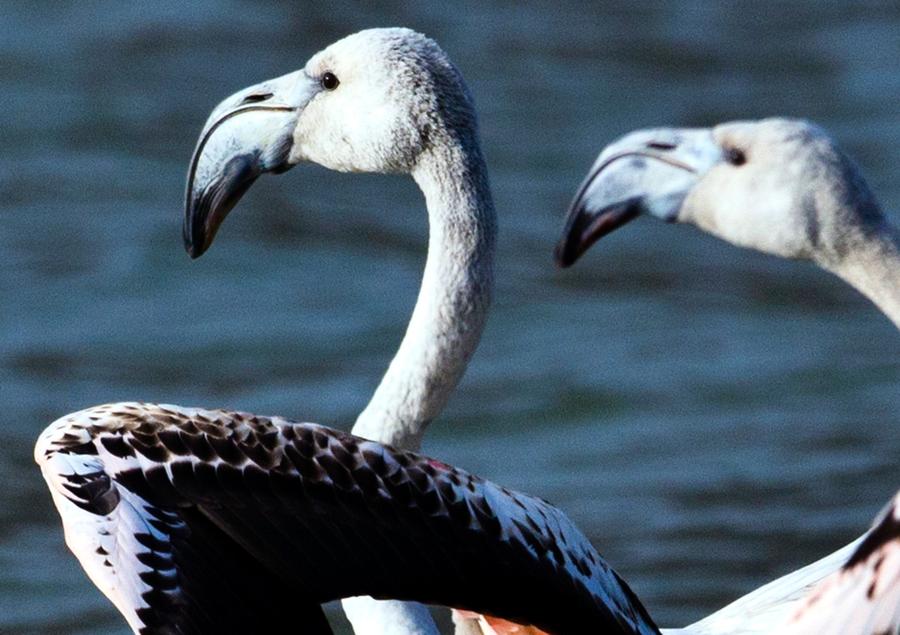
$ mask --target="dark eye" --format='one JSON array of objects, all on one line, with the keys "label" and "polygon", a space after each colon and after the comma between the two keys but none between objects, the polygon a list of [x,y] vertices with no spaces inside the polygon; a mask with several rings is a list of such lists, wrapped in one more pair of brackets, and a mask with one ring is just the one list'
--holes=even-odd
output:
[{"label": "dark eye", "polygon": [[272,97],[272,93],[256,93],[245,96],[242,101],[240,105],[256,103],[261,102],[267,100]]},{"label": "dark eye", "polygon": [[321,78],[321,84],[325,89],[330,91],[335,89],[339,86],[340,82],[334,74],[330,72],[325,72]]},{"label": "dark eye", "polygon": [[746,163],[746,157],[743,151],[735,148],[729,148],[724,151],[725,160],[729,163],[735,166],[740,166]]}]

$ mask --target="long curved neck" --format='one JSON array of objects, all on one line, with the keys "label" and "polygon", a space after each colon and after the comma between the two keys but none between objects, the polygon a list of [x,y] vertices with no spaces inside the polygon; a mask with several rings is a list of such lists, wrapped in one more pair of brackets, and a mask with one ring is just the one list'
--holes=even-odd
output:
[{"label": "long curved neck", "polygon": [[496,233],[496,220],[484,162],[478,145],[476,132],[462,137],[442,133],[423,154],[412,174],[425,196],[429,222],[428,254],[418,299],[401,345],[368,405],[358,417],[352,433],[377,441],[409,449],[418,449],[425,427],[440,413],[461,377],[479,341],[487,316],[493,286],[493,256]]},{"label": "long curved neck", "polygon": [[900,231],[887,220],[882,217],[879,222],[863,232],[839,263],[827,267],[866,296],[881,309],[896,326],[900,329]]}]

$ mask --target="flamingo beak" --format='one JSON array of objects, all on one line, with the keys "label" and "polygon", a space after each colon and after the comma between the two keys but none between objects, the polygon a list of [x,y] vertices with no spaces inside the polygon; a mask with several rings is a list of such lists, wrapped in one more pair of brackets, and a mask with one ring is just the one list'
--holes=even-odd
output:
[{"label": "flamingo beak", "polygon": [[186,250],[192,258],[197,258],[209,248],[221,223],[259,176],[267,172],[281,173],[294,165],[290,160],[294,132],[300,113],[321,88],[301,70],[242,90],[226,99],[212,112],[205,125],[191,160],[187,181],[183,237]]},{"label": "flamingo beak", "polygon": [[554,253],[556,263],[561,267],[569,267],[598,240],[642,214],[649,214],[670,222],[676,221],[684,199],[702,175],[722,157],[709,129],[655,129],[631,133],[603,150],[571,203],[563,231]]}]

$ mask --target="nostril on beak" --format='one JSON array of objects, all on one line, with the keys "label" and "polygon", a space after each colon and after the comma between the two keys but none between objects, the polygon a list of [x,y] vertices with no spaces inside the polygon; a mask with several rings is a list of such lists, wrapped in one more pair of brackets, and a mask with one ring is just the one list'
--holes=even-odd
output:
[{"label": "nostril on beak", "polygon": [[676,149],[677,145],[673,143],[661,142],[656,141],[652,141],[647,143],[647,148],[652,149],[664,151],[672,150]]},{"label": "nostril on beak", "polygon": [[243,105],[257,103],[265,101],[269,99],[273,96],[273,93],[266,92],[268,93],[255,93],[248,95],[243,99],[239,105]]}]

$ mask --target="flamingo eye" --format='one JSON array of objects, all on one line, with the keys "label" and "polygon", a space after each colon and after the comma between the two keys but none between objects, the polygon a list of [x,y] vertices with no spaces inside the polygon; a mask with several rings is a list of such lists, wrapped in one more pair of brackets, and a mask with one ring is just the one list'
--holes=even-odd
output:
[{"label": "flamingo eye", "polygon": [[334,74],[330,72],[325,72],[322,76],[321,80],[321,84],[325,89],[330,91],[334,90],[339,86],[340,82]]},{"label": "flamingo eye", "polygon": [[735,148],[729,148],[725,150],[724,155],[725,160],[732,165],[739,166],[746,164],[746,156],[743,151]]}]

